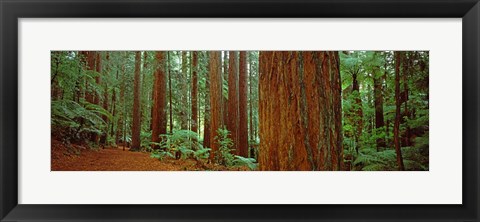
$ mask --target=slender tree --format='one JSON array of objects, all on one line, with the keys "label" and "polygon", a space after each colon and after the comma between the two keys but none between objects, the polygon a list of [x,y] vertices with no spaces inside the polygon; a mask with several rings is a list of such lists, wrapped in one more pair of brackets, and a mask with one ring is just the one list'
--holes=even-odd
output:
[{"label": "slender tree", "polygon": [[[109,90],[108,81],[103,81],[104,88],[103,89],[103,101],[102,105],[103,109],[108,111],[109,109]],[[109,120],[107,115],[102,115],[102,118],[105,123],[105,127],[104,131],[101,136],[100,141],[103,146],[102,145],[102,149],[107,143],[109,131],[108,128],[109,124]],[[105,55],[106,63],[104,68],[105,69],[100,71],[104,72],[103,74],[107,79],[110,72],[110,56],[109,52],[106,52]]]},{"label": "slender tree", "polygon": [[[409,59],[409,55],[410,56],[408,52],[403,52],[402,71],[403,91],[401,94],[402,101],[404,104],[404,111],[403,116],[401,119],[401,123],[406,123],[406,122],[410,117],[409,106],[408,108],[409,92],[408,82],[410,67],[410,62],[413,60]],[[404,146],[411,146],[410,137],[410,131],[411,131],[410,127],[407,123],[403,139],[403,142]]]},{"label": "slender tree", "polygon": [[192,118],[191,130],[194,132],[198,133],[198,100],[197,102],[198,94],[198,58],[197,51],[194,51],[192,55],[192,84],[191,101],[192,99],[191,105],[192,115],[191,120]]},{"label": "slender tree", "polygon": [[[248,83],[249,91],[248,89],[249,95],[248,94],[249,102],[249,139],[250,141],[254,141],[255,140],[254,135],[253,113],[253,91],[252,87],[253,83],[253,78],[252,73],[253,73],[251,57],[253,56],[249,56],[248,58],[249,62],[248,65],[249,63],[249,81],[248,79],[249,85]],[[249,146],[250,150],[250,157],[255,157],[256,159],[253,147]]]},{"label": "slender tree", "polygon": [[401,104],[402,106],[400,91],[400,70],[401,62],[403,58],[403,53],[405,52],[396,52],[398,51],[394,52],[395,60],[395,101],[396,107],[394,127],[394,142],[395,146],[398,169],[402,171],[405,169],[404,166],[401,148],[400,133],[400,119],[402,118],[401,113]]},{"label": "slender tree", "polygon": [[354,134],[355,140],[355,148],[357,153],[359,152],[360,144],[360,136],[362,135],[363,127],[363,116],[362,101],[360,95],[360,85],[358,79],[358,75],[360,74],[360,70],[359,66],[355,66],[358,68],[356,68],[351,71],[352,73],[352,94],[354,97],[354,103],[353,114],[354,124],[356,125],[356,129]]},{"label": "slender tree", "polygon": [[140,138],[141,122],[140,117],[141,119],[140,106],[140,85],[141,87],[140,78],[141,55],[141,51],[137,51],[136,53],[135,51],[135,59],[134,82],[133,112],[132,137],[132,145],[130,150],[133,151],[139,151],[140,149]]},{"label": "slender tree", "polygon": [[[384,118],[383,101],[383,82],[384,74],[381,74],[379,66],[374,66],[372,70],[373,81],[374,87],[374,95],[375,117],[375,128],[377,129],[377,133],[381,132],[380,130],[384,128],[385,126]],[[378,152],[380,147],[381,148],[386,146],[384,138],[378,138],[376,141],[377,150]],[[374,56],[377,56],[377,52],[375,52]]]},{"label": "slender tree", "polygon": [[260,51],[259,106],[260,124],[260,139],[259,162],[260,170],[338,170],[342,169],[343,156],[342,139],[341,85],[340,80],[338,52],[298,52]]},{"label": "slender tree", "polygon": [[181,74],[181,92],[180,96],[181,100],[180,115],[180,121],[181,129],[184,130],[188,129],[188,96],[187,98],[188,92],[188,81],[187,58],[187,51],[182,51],[181,54],[182,65]]},{"label": "slender tree", "polygon": [[[91,71],[95,71],[95,61],[97,57],[96,54],[98,53],[94,51],[87,51],[89,52],[85,52],[87,56],[87,61],[86,66],[87,70]],[[86,91],[85,96],[86,101],[90,103],[94,103],[94,98],[93,89],[90,89],[88,81],[85,81],[85,87]]]}]

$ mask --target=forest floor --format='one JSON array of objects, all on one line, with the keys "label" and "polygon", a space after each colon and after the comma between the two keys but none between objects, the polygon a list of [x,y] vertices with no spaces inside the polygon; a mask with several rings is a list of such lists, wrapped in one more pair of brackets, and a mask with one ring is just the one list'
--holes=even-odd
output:
[{"label": "forest floor", "polygon": [[236,170],[249,170],[245,167],[237,168],[228,168],[224,166],[208,163],[204,161],[196,161],[192,159],[165,159],[161,161],[150,157],[150,153],[144,152],[130,152],[127,147],[124,152],[123,147],[109,147],[94,149],[90,149],[84,146],[72,144],[66,145],[59,141],[52,138],[51,157],[51,170],[54,171],[196,171],[200,170],[205,171],[211,170],[215,171]]}]

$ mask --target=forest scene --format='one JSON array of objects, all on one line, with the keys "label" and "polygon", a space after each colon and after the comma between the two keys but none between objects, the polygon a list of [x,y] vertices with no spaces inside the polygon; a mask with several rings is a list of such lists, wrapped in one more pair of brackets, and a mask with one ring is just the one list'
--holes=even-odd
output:
[{"label": "forest scene", "polygon": [[429,171],[429,51],[51,51],[51,171]]}]

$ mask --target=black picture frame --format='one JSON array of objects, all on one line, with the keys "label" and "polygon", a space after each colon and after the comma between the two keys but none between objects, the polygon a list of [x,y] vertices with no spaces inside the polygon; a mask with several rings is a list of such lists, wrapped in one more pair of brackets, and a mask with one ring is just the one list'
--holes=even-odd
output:
[{"label": "black picture frame", "polygon": [[[479,221],[479,161],[479,127],[478,98],[479,74],[480,6],[477,0],[307,0],[144,0],[140,1],[130,0],[109,1],[104,0],[0,0],[0,45],[1,49],[0,102],[0,221],[193,221],[367,221]],[[463,63],[462,67],[463,101],[463,176],[463,204],[459,205],[30,205],[18,204],[18,75],[18,18],[76,18],[78,17],[94,18],[149,17],[212,17],[216,18],[235,17],[257,17],[261,18],[296,17],[309,18],[313,17],[410,18],[439,18],[450,17],[462,18]]]}]

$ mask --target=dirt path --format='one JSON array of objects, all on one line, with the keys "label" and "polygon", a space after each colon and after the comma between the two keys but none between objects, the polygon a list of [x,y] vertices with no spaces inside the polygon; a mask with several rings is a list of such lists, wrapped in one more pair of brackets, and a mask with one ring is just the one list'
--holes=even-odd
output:
[{"label": "dirt path", "polygon": [[160,161],[157,159],[151,158],[148,153],[140,152],[131,152],[127,150],[123,151],[122,147],[116,148],[112,147],[96,150],[90,150],[80,146],[71,146],[69,149],[57,141],[52,141],[52,157],[51,161],[52,171],[173,171],[196,170],[204,170],[193,160],[172,160],[174,159]]},{"label": "dirt path", "polygon": [[52,140],[51,159],[51,170],[54,171],[182,171],[215,170],[248,170],[244,168],[228,169],[223,166],[201,163],[191,159],[182,160],[166,159],[160,161],[157,159],[151,158],[149,153],[141,152],[130,152],[127,148],[124,152],[122,147],[110,147],[103,149],[95,150],[91,150],[81,146],[75,145],[66,146],[57,140]]}]

